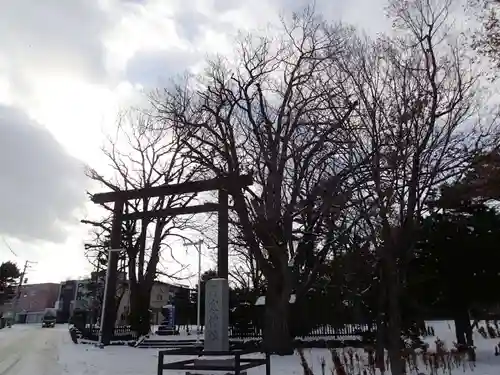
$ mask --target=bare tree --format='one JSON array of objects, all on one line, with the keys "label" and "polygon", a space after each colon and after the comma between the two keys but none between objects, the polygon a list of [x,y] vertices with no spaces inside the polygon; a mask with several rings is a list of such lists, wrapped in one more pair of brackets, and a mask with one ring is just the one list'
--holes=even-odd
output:
[{"label": "bare tree", "polygon": [[245,191],[229,188],[236,214],[238,235],[252,260],[265,278],[266,290],[266,320],[263,340],[269,351],[288,354],[292,349],[288,323],[290,294],[294,291],[298,303],[321,272],[321,265],[335,250],[337,242],[349,233],[350,222],[342,216],[350,200],[350,175],[354,169],[350,146],[345,140],[344,124],[355,107],[355,103],[337,100],[338,83],[335,78],[325,74],[332,63],[331,58],[341,50],[349,30],[339,26],[328,29],[338,37],[334,45],[325,30],[326,26],[308,8],[303,15],[295,15],[290,22],[283,22],[283,34],[278,38],[246,36],[237,43],[237,61],[233,64],[222,58],[210,62],[206,71],[199,80],[192,79],[162,93],[155,100],[159,116],[167,123],[175,125],[182,136],[187,136],[184,145],[186,157],[200,165],[213,175],[232,175],[247,171],[254,172],[255,185]]},{"label": "bare tree", "polygon": [[[84,219],[80,222],[92,227],[89,232],[89,238],[84,245],[85,249],[85,256],[91,265],[93,266],[91,294],[93,298],[93,303],[91,311],[91,317],[93,322],[100,317],[104,295],[104,287],[107,267],[109,259],[110,239],[112,223],[112,210],[107,216],[96,221]],[[115,314],[117,314],[121,305],[121,301],[129,287],[126,277],[128,273],[128,255],[125,251],[118,254],[118,281],[116,285],[115,300]],[[134,222],[128,221],[122,224],[121,248],[125,249],[130,248],[133,244],[137,235]]]},{"label": "bare tree", "polygon": [[[229,273],[230,281],[236,288],[247,289],[262,290],[264,280],[262,273],[259,269],[256,261],[250,252],[248,252],[242,233],[242,229],[238,222],[237,215],[230,211],[229,216],[229,241],[228,245],[229,251]],[[208,219],[206,227],[202,234],[205,240],[205,243],[210,250],[216,249],[217,245],[217,220],[216,215],[212,215]],[[213,261],[217,262],[217,252],[212,250],[209,254]]]},{"label": "bare tree", "polygon": [[426,210],[426,202],[434,190],[443,183],[456,180],[463,175],[471,161],[481,152],[492,147],[495,141],[492,127],[481,124],[481,91],[468,59],[458,40],[453,37],[449,16],[451,1],[410,0],[390,2],[389,15],[393,18],[397,33],[391,38],[383,37],[375,42],[354,36],[351,47],[332,74],[339,74],[343,77],[345,97],[357,97],[359,104],[348,121],[355,141],[355,149],[360,158],[369,157],[370,161],[358,176],[356,195],[360,213],[365,219],[362,226],[371,242],[378,261],[380,290],[379,297],[379,334],[387,328],[392,374],[405,374],[401,357],[401,338],[402,322],[400,301],[404,293],[406,266],[413,256],[417,219]]},{"label": "bare tree", "polygon": [[[103,149],[103,154],[109,163],[111,173],[100,172],[96,169],[90,169],[86,172],[90,178],[110,190],[115,191],[127,189],[136,189],[183,182],[190,180],[195,174],[195,169],[190,167],[190,160],[180,157],[180,146],[166,127],[160,132],[150,130],[153,126],[151,116],[137,111],[132,111],[118,121],[115,138],[110,137]],[[159,268],[163,262],[166,250],[171,250],[171,258],[176,259],[169,242],[175,237],[183,238],[182,231],[190,228],[191,217],[147,218],[135,221],[124,222],[122,228],[122,247],[126,250],[127,272],[129,276],[131,313],[130,320],[134,330],[144,335],[149,332],[149,313],[151,289],[157,276],[164,275],[174,279],[180,270],[167,272]],[[128,202],[124,209],[125,213],[141,212],[185,206],[196,197],[192,194],[155,198],[146,198]],[[111,225],[111,214],[99,220],[85,222],[94,226],[92,242],[87,246],[88,251],[108,248]],[[104,204],[105,212],[112,212],[112,207]]]},{"label": "bare tree", "polygon": [[475,30],[472,34],[472,46],[481,54],[491,60],[496,68],[500,67],[500,0],[468,0],[468,10],[474,12],[483,26],[479,30]]},{"label": "bare tree", "polygon": [[238,288],[244,289],[261,291],[264,283],[262,272],[260,272],[256,261],[244,246],[233,246],[232,251],[230,256],[232,261],[233,266],[231,268],[230,275]]}]

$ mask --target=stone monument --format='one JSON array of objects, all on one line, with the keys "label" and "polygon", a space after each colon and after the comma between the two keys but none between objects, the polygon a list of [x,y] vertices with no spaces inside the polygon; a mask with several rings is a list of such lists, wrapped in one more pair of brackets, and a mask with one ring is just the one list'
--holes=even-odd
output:
[{"label": "stone monument", "polygon": [[205,351],[229,351],[229,339],[228,335],[229,321],[229,291],[228,280],[220,278],[215,278],[206,282],[205,287],[205,318],[204,347]]},{"label": "stone monument", "polygon": [[[215,278],[206,282],[205,287],[205,318],[204,341],[204,350],[212,352],[229,352],[229,337],[228,333],[229,327],[229,291],[228,280],[220,278]],[[235,367],[235,359],[222,355],[220,356],[199,358],[194,361],[195,366],[226,366],[230,372]],[[186,375],[195,375],[195,373],[186,373]],[[247,372],[241,372],[241,375],[245,375]]]}]

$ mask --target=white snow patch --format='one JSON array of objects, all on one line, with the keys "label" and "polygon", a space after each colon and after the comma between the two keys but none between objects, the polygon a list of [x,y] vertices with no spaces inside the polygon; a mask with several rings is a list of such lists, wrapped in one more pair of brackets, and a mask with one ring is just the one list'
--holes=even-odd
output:
[{"label": "white snow patch", "polygon": [[[101,349],[85,345],[75,345],[71,343],[61,347],[59,358],[68,374],[109,375],[155,375],[156,373],[159,349],[137,349],[126,346],[114,347],[108,347]],[[477,365],[473,370],[469,368],[453,370],[452,374],[471,375],[500,375],[500,357],[494,357],[494,347],[500,340],[485,340],[478,334],[474,337],[477,348]],[[283,357],[273,356],[271,360],[272,375],[303,375],[298,354],[291,356]],[[325,349],[305,350],[305,354],[312,368],[315,375],[322,375],[321,364],[323,358],[326,362],[326,374],[330,374],[331,360],[331,354]],[[454,339],[453,323],[443,322],[430,322],[429,324],[435,328],[436,337],[427,339],[431,350],[435,347],[434,341],[438,337],[447,343],[447,347],[450,348]],[[264,374],[264,367],[248,370],[248,375],[259,375]],[[191,358],[184,356],[165,357],[165,361],[172,362]],[[165,371],[164,375],[184,375],[186,371]],[[425,374],[430,373],[423,368],[420,370]],[[357,351],[362,354],[361,350]]]},{"label": "white snow patch", "polygon": [[[259,296],[256,301],[255,304],[257,306],[261,306],[265,305],[266,298],[264,297],[266,296]],[[296,295],[291,293],[289,301],[290,304],[294,304],[296,301]]]},{"label": "white snow patch", "polygon": [[[18,325],[0,330],[0,374],[13,375],[156,375],[159,349],[139,349],[127,346],[110,346],[100,349],[90,345],[76,345],[71,342],[67,326],[58,326],[50,329],[26,325]],[[476,375],[500,375],[500,357],[495,357],[494,350],[500,339],[485,339],[476,333],[474,337],[477,349],[477,363],[475,368],[455,369],[451,374]],[[298,355],[284,357],[273,356],[271,360],[272,368],[272,375],[303,375]],[[455,338],[453,322],[428,322],[435,329],[436,337],[426,339],[432,351],[435,346],[435,341],[437,337],[446,342],[446,346],[450,349]],[[331,354],[325,349],[304,350],[315,375],[321,375],[321,361],[326,360],[326,374],[330,374]],[[264,367],[248,370],[248,375],[264,375]],[[184,356],[165,357],[166,362],[188,359]],[[184,371],[165,371],[164,375],[185,375]],[[419,370],[428,375],[429,371],[423,368]]]}]

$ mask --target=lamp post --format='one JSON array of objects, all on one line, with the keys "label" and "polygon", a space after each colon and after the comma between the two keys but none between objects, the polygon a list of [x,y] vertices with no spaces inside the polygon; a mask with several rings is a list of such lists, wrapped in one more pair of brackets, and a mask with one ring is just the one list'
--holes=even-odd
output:
[{"label": "lamp post", "polygon": [[188,247],[187,246],[191,245],[195,247],[198,252],[198,285],[197,290],[198,288],[197,297],[197,335],[196,342],[198,343],[200,342],[201,320],[201,269],[202,251],[201,247],[203,243],[203,238],[195,242],[184,242],[184,246]]},{"label": "lamp post", "polygon": [[119,253],[125,250],[121,248],[116,249],[108,249],[108,263],[106,271],[106,275],[104,289],[104,293],[102,305],[101,309],[101,313],[99,331],[99,339],[98,346],[103,348],[103,331],[104,325],[103,323],[105,319],[106,314],[107,296],[107,292],[110,275],[110,268],[109,261],[113,253]]}]

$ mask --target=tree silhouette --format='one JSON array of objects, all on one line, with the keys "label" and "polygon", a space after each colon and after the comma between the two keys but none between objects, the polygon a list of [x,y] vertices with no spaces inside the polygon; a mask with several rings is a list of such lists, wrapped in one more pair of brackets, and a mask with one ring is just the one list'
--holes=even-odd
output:
[{"label": "tree silhouette", "polygon": [[469,203],[453,209],[447,209],[423,219],[415,256],[410,268],[409,279],[410,296],[428,311],[437,311],[452,315],[456,324],[457,343],[469,347],[473,345],[469,313],[470,309],[491,307],[498,302],[497,296],[491,292],[492,286],[500,282],[498,267],[500,263],[500,252],[498,252],[498,243],[500,239],[500,214],[486,205]]},{"label": "tree silhouette", "polygon": [[0,267],[0,306],[11,299],[15,296],[15,292],[16,286],[21,275],[21,273],[19,269],[15,263],[9,261],[1,264]]}]

